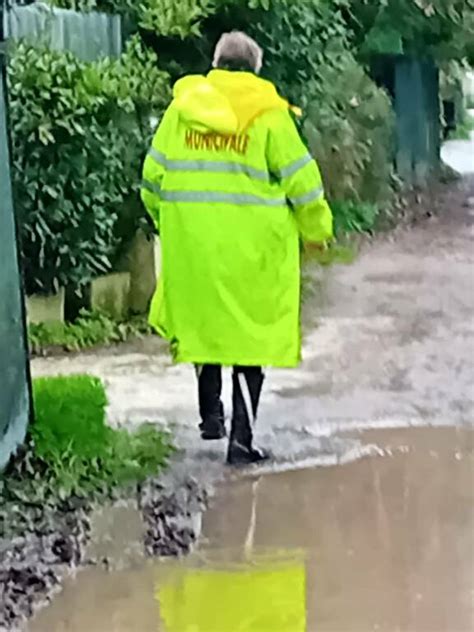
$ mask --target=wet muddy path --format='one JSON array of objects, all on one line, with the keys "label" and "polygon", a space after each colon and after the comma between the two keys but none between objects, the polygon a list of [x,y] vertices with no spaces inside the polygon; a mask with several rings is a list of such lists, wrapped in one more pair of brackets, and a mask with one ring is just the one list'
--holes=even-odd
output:
[{"label": "wet muddy path", "polygon": [[[435,216],[367,245],[354,265],[308,269],[308,290],[304,307],[304,361],[297,370],[269,370],[263,395],[259,425],[260,438],[273,452],[278,466],[304,466],[342,459],[352,445],[326,439],[341,430],[472,423],[474,404],[474,371],[472,358],[474,351],[474,208],[467,203],[474,195],[474,181],[472,177],[433,201]],[[202,445],[197,432],[197,395],[193,368],[185,366],[173,366],[161,340],[152,338],[118,348],[59,358],[36,359],[33,364],[34,375],[90,372],[104,379],[110,400],[109,419],[112,424],[131,424],[148,421],[172,425],[179,446],[186,450],[185,468],[202,477],[219,475],[225,446]],[[230,407],[229,378],[225,384],[227,413]]]},{"label": "wet muddy path", "polygon": [[[297,371],[269,371],[259,424],[259,440],[272,450],[276,459],[264,469],[232,476],[223,466],[225,444],[201,444],[197,431],[195,382],[192,368],[172,366],[159,340],[151,339],[116,349],[60,358],[37,359],[32,367],[36,375],[89,371],[105,379],[110,400],[109,419],[113,425],[151,421],[172,426],[180,452],[167,478],[178,481],[190,475],[203,484],[218,485],[210,508],[203,517],[200,545],[193,556],[176,564],[151,563],[132,553],[120,570],[87,569],[66,583],[65,591],[28,626],[32,632],[114,632],[159,630],[163,632],[302,631],[468,632],[474,628],[474,497],[473,427],[474,415],[474,180],[465,178],[447,198],[437,197],[433,217],[368,245],[353,266],[308,270],[311,283],[305,306],[304,362]],[[140,538],[141,528],[132,517],[128,539]]]}]

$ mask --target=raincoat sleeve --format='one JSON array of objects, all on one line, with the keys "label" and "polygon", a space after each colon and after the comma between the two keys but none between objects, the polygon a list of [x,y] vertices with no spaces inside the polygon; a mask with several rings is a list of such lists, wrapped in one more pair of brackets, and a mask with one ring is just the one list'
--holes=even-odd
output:
[{"label": "raincoat sleeve", "polygon": [[166,158],[167,140],[170,134],[171,119],[173,115],[169,108],[164,115],[152,141],[152,145],[146,157],[143,168],[141,188],[141,198],[158,231],[160,227],[160,200],[161,184],[166,171]]},{"label": "raincoat sleeve", "polygon": [[332,238],[333,234],[333,220],[331,210],[326,200],[321,175],[317,164],[310,154],[302,141],[290,114],[286,112],[276,112],[269,126],[267,145],[267,161],[272,175],[278,179],[290,204],[294,211],[300,233],[303,240],[309,242],[323,243]]}]

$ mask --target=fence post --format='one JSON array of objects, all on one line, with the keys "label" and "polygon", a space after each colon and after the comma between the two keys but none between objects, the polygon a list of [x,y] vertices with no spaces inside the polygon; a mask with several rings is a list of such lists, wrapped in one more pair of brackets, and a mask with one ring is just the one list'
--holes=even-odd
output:
[{"label": "fence post", "polygon": [[20,270],[16,220],[13,207],[9,153],[9,141],[7,123],[7,96],[5,50],[4,19],[6,8],[6,0],[0,0],[0,234],[2,238],[2,244],[0,248],[0,426],[0,469],[5,466],[11,455],[24,440],[28,423],[32,416],[31,384],[29,368],[24,300]]}]

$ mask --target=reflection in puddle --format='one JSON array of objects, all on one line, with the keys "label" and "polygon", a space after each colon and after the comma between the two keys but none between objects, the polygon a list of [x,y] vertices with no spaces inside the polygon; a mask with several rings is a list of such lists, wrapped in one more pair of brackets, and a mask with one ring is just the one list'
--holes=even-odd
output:
[{"label": "reflection in puddle", "polygon": [[175,569],[170,573],[163,573],[158,585],[158,594],[161,618],[166,632],[222,632],[234,630],[251,631],[306,632],[306,593],[304,560],[290,559],[285,560],[272,557],[255,557],[251,562],[230,564],[213,561],[212,568],[207,567],[211,562],[210,558],[202,568]]},{"label": "reflection in puddle", "polygon": [[366,433],[362,438],[380,447],[388,456],[369,458],[340,467],[324,468],[235,480],[222,487],[204,518],[201,550],[186,560],[173,563],[138,564],[137,569],[111,573],[95,569],[84,571],[66,585],[63,594],[30,625],[31,632],[214,632],[261,632],[280,631],[297,632],[422,631],[467,632],[473,629],[473,543],[473,432],[466,430],[431,428]]}]

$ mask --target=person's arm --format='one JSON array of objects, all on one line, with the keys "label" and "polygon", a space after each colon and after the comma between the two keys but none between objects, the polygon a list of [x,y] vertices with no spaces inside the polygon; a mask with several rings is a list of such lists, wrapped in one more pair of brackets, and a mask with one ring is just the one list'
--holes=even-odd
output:
[{"label": "person's arm", "polygon": [[299,230],[303,241],[308,242],[323,244],[333,237],[333,219],[331,210],[325,198],[322,178],[316,161],[311,157],[300,136],[289,112],[274,112],[269,120],[269,129],[267,143],[267,160],[271,172],[279,181],[289,202],[294,210]]},{"label": "person's arm", "polygon": [[168,109],[165,113],[153,139],[151,147],[144,162],[141,187],[140,191],[143,204],[150,215],[159,233],[160,223],[161,184],[166,171],[166,156],[167,142],[172,122],[173,113]]}]

